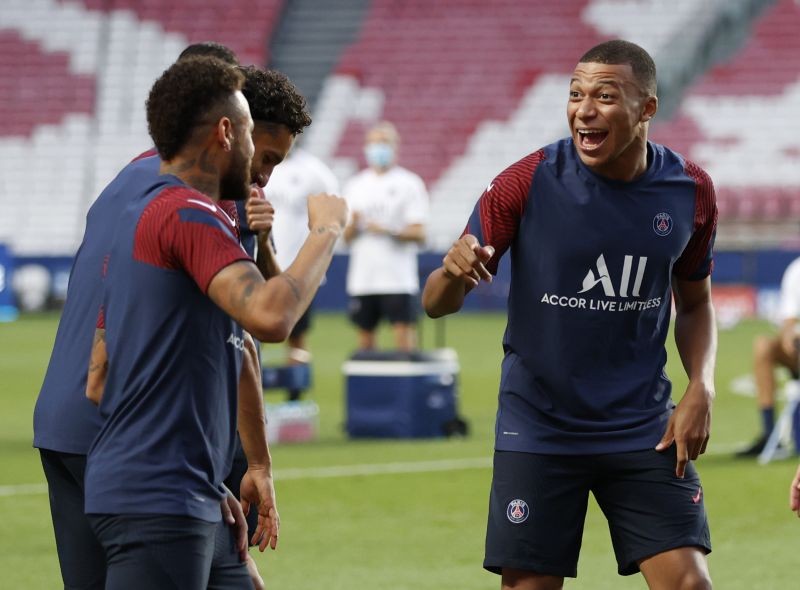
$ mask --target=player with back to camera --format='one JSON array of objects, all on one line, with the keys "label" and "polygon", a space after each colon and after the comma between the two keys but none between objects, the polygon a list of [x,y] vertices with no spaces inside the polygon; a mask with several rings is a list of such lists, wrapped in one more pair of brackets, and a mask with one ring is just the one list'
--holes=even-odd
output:
[{"label": "player with back to camera", "polygon": [[[61,574],[66,587],[103,588],[105,578],[105,561],[100,547],[84,515],[83,477],[88,449],[102,422],[96,408],[85,398],[86,372],[101,290],[101,269],[110,246],[118,216],[127,204],[126,185],[158,176],[160,161],[154,149],[137,157],[102,193],[89,210],[84,238],[73,263],[68,291],[47,373],[34,411],[34,446],[39,448],[47,480]],[[302,99],[291,84],[277,73],[245,68],[245,97],[251,102],[257,120],[254,138],[256,155],[252,168],[253,183],[266,182],[276,163],[285,156],[294,135],[310,122]],[[246,354],[241,378],[240,411],[255,429],[264,418],[257,413],[261,408],[260,369],[251,338],[245,337]],[[235,66],[239,63],[231,50],[217,43],[207,42],[190,45],[179,56],[179,60],[200,56],[213,56]],[[249,199],[248,212],[255,227],[268,229],[270,208],[267,202]],[[248,468],[239,444],[236,457],[236,467],[226,481],[238,497],[239,483]],[[254,562],[247,555],[247,563],[257,587],[262,584]],[[275,271],[267,259],[258,262],[264,276]],[[225,201],[225,210],[235,216],[235,208]],[[231,502],[231,508],[240,510],[237,502]],[[219,556],[228,557],[220,546]]]},{"label": "player with back to camera", "polygon": [[[712,587],[705,556],[711,549],[702,487],[692,461],[705,451],[709,436],[717,335],[710,295],[710,274],[717,213],[712,182],[703,170],[669,149],[647,140],[648,126],[657,109],[655,64],[642,47],[620,40],[599,44],[581,57],[571,76],[567,111],[571,136],[531,153],[499,174],[479,199],[464,231],[426,282],[422,304],[432,318],[459,311],[467,294],[481,281],[491,281],[500,257],[511,248],[511,283],[502,367],[484,568],[501,575],[504,590],[561,589],[565,577],[577,576],[577,561],[590,491],[607,517],[620,575],[642,572],[650,589],[708,589]],[[675,340],[690,383],[677,406],[671,401],[671,384],[664,372],[672,295],[676,299]]]}]

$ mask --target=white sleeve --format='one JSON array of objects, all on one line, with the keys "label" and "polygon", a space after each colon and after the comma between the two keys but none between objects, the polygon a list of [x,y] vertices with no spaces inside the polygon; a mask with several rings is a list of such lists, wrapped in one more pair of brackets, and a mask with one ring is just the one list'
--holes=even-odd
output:
[{"label": "white sleeve", "polygon": [[800,259],[796,259],[789,266],[784,273],[781,284],[779,317],[780,321],[793,318],[800,319]]},{"label": "white sleeve", "polygon": [[334,173],[330,169],[330,168],[321,161],[318,161],[318,164],[315,168],[317,179],[320,186],[320,190],[329,194],[338,194],[340,189],[338,180]]},{"label": "white sleeve", "polygon": [[413,224],[427,224],[429,208],[429,196],[423,181],[420,177],[415,176],[412,180],[409,192],[409,202],[406,211],[406,223],[410,225]]}]

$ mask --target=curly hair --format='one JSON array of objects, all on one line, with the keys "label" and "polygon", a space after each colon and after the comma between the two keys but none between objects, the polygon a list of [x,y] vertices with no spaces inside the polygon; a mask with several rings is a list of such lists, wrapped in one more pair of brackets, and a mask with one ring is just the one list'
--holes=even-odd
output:
[{"label": "curly hair", "polygon": [[588,51],[580,58],[579,63],[599,63],[611,65],[630,65],[635,77],[643,89],[654,96],[657,90],[656,75],[656,67],[654,61],[647,51],[635,44],[624,40],[612,40],[599,44]]},{"label": "curly hair", "polygon": [[191,44],[186,47],[180,54],[177,61],[192,57],[210,56],[219,59],[224,62],[234,66],[238,66],[239,62],[235,53],[228,47],[219,43],[210,41]]},{"label": "curly hair", "polygon": [[210,112],[232,104],[230,100],[234,92],[241,90],[245,78],[238,69],[212,57],[194,57],[178,61],[167,69],[154,84],[146,102],[148,129],[162,160],[171,160],[186,144],[194,130]]},{"label": "curly hair", "polygon": [[262,70],[253,66],[245,66],[238,69],[244,74],[245,82],[242,91],[249,104],[252,117],[254,121],[285,125],[293,135],[301,134],[305,128],[311,124],[311,117],[307,110],[306,101],[286,75],[275,70]]}]

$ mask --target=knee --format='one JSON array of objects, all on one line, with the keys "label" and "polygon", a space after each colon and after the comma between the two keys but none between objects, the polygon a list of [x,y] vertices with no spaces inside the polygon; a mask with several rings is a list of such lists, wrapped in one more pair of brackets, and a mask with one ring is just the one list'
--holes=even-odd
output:
[{"label": "knee", "polygon": [[683,575],[677,588],[680,590],[712,590],[712,583],[708,572],[703,570],[699,571],[695,570],[687,573]]},{"label": "knee", "polygon": [[753,345],[753,356],[756,361],[767,361],[772,362],[774,357],[775,339],[762,335],[755,338]]}]

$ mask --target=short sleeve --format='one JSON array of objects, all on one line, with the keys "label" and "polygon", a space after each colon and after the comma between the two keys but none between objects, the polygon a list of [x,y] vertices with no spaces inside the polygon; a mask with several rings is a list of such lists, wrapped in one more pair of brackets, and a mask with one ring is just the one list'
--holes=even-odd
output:
[{"label": "short sleeve", "polygon": [[235,229],[235,222],[210,200],[198,193],[181,187],[164,191],[146,207],[137,227],[134,251],[134,255],[138,260],[167,269],[181,269],[187,273],[204,293],[215,275],[225,267],[239,260],[251,260],[240,244]]},{"label": "short sleeve", "polygon": [[407,225],[416,224],[423,224],[427,223],[429,215],[429,195],[424,183],[420,177],[413,175],[410,180],[408,204],[406,210],[406,217],[405,221]]},{"label": "short sleeve", "polygon": [[495,274],[500,259],[510,246],[516,234],[528,200],[534,174],[538,166],[545,158],[544,151],[541,150],[527,156],[504,170],[490,183],[477,202],[462,235],[469,234],[475,235],[482,246],[490,245],[495,249],[495,253],[487,266],[488,270]]},{"label": "short sleeve", "polygon": [[781,283],[779,315],[780,320],[795,319],[800,319],[800,259],[796,259],[787,268],[783,275]]},{"label": "short sleeve", "polygon": [[692,235],[686,247],[674,266],[673,271],[678,278],[689,280],[702,280],[709,276],[713,269],[713,248],[716,232],[718,213],[713,183],[709,175],[697,165],[687,161],[686,166],[687,174],[694,179],[696,187],[695,202],[695,209]]}]

